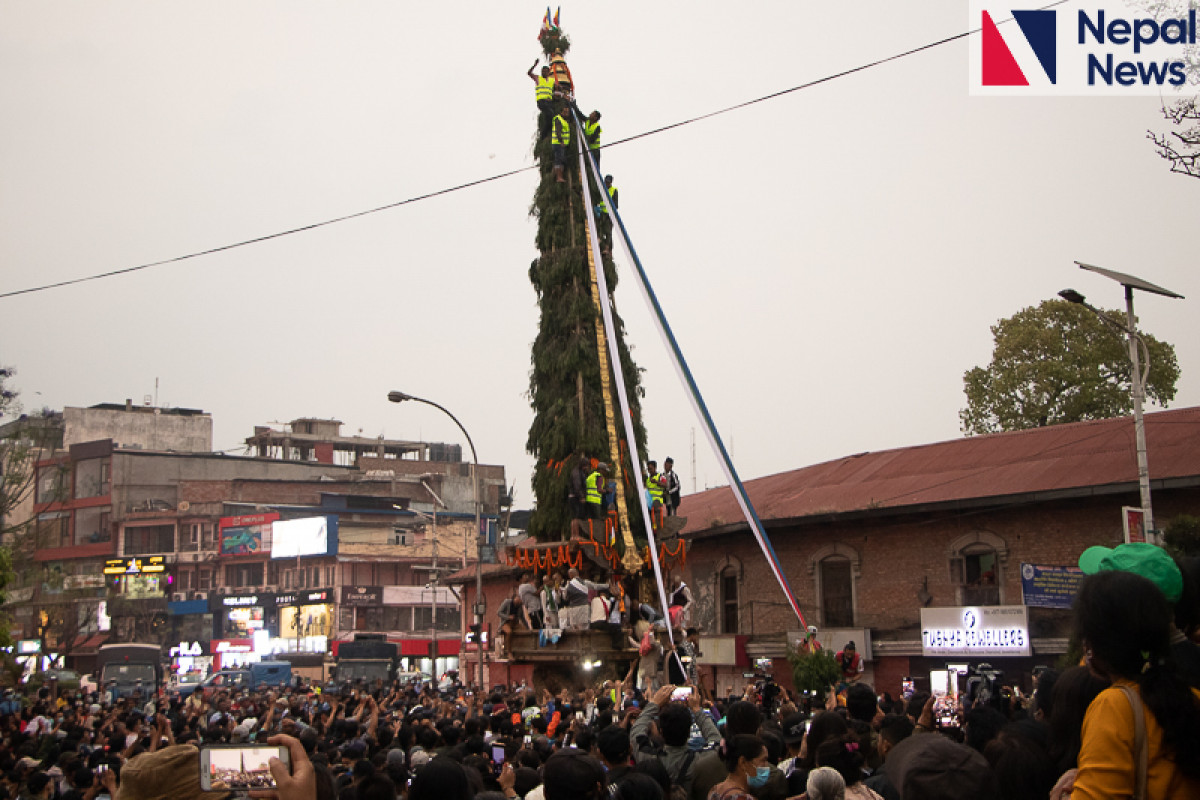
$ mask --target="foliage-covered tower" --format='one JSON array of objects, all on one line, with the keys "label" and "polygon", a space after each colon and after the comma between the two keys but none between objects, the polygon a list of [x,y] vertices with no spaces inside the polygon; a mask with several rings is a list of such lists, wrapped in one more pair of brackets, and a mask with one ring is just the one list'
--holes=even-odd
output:
[{"label": "foliage-covered tower", "polygon": [[[537,245],[540,255],[531,265],[529,276],[538,297],[540,321],[531,356],[530,398],[534,416],[527,442],[527,451],[537,459],[533,482],[536,505],[530,524],[530,533],[542,542],[568,538],[571,518],[568,502],[569,476],[577,454],[583,453],[609,463],[615,451],[621,454],[621,471],[635,536],[645,539],[632,498],[640,496],[628,473],[628,449],[621,420],[611,420],[620,440],[614,449],[602,389],[602,370],[609,375],[612,392],[611,407],[619,412],[609,363],[601,363],[596,335],[603,336],[603,325],[592,295],[585,210],[583,206],[576,142],[581,132],[572,126],[564,184],[554,180],[551,138],[535,139],[534,156],[540,167],[540,181],[530,212],[538,221]],[[643,394],[639,371],[624,341],[624,326],[613,308],[617,345],[630,402],[639,458],[645,459],[645,436],[639,403]],[[571,46],[568,38],[557,29],[544,30],[540,41],[547,63],[557,50],[565,56]],[[610,292],[616,289],[617,274],[609,253],[603,254],[603,267]],[[568,100],[555,99],[556,111]],[[593,203],[599,202],[599,194],[593,193]]]}]

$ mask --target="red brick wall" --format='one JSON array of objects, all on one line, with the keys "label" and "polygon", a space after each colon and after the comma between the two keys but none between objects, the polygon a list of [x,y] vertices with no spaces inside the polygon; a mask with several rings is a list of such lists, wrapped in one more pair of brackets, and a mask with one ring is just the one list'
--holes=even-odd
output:
[{"label": "red brick wall", "polygon": [[[927,587],[930,607],[960,605],[950,575],[948,548],[958,538],[982,532],[1001,540],[1008,554],[1001,568],[1003,604],[1021,604],[1020,564],[1026,562],[1044,565],[1074,565],[1082,551],[1091,545],[1114,545],[1122,540],[1120,506],[1137,504],[1137,495],[1131,493],[1096,496],[1090,499],[1039,503],[992,510],[973,510],[769,529],[772,543],[809,624],[823,626],[813,567],[815,554],[832,545],[843,545],[857,553],[859,572],[856,582],[856,627],[872,628],[872,639],[917,640],[921,602],[917,594]],[[746,532],[690,542],[685,574],[697,600],[695,619],[705,633],[719,633],[719,574],[727,565],[741,571],[739,633],[752,635],[751,641],[767,641],[800,627],[754,539]],[[1200,491],[1193,489],[1156,491],[1154,498],[1156,519],[1160,528],[1176,514],[1200,510]],[[1064,635],[1062,627],[1069,613],[1032,609],[1033,635]],[[906,665],[886,666],[884,678],[896,687]]]},{"label": "red brick wall", "polygon": [[901,697],[902,685],[903,680],[911,675],[910,659],[906,657],[891,656],[876,659],[873,664],[873,684],[877,693],[889,692],[894,699]]}]

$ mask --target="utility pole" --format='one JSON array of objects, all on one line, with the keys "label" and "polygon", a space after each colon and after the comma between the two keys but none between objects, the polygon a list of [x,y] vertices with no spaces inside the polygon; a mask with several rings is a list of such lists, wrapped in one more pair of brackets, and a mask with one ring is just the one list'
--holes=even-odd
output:
[{"label": "utility pole", "polygon": [[[1161,546],[1162,540],[1154,526],[1143,410],[1145,383],[1149,370],[1149,351],[1137,330],[1137,319],[1134,313],[1134,289],[1176,299],[1183,299],[1182,295],[1135,276],[1075,261],[1081,269],[1097,273],[1123,285],[1126,304],[1126,315],[1124,324],[1110,319],[1100,310],[1088,304],[1080,293],[1070,289],[1064,290],[1058,294],[1069,302],[1080,304],[1092,312],[1102,321],[1127,338],[1128,354],[1131,364],[1131,389],[1135,434],[1135,448],[1140,500],[1143,517],[1143,531],[1147,541]],[[1145,349],[1146,361],[1144,368],[1139,359],[1139,345]]]},{"label": "utility pole", "polygon": [[435,506],[433,511],[432,534],[432,571],[431,580],[432,590],[431,613],[431,641],[430,648],[433,665],[432,671],[435,685],[439,679],[437,666],[438,652],[438,639],[437,616],[439,576],[437,526],[437,511]]}]

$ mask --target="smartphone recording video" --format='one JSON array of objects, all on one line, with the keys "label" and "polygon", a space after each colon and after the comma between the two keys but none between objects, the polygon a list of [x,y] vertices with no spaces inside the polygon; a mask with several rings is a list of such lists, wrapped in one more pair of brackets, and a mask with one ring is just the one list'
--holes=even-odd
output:
[{"label": "smartphone recording video", "polygon": [[201,789],[205,791],[268,789],[276,788],[275,780],[269,769],[269,759],[275,757],[288,765],[288,749],[281,746],[240,745],[213,745],[200,750]]},{"label": "smartphone recording video", "polygon": [[674,689],[671,695],[671,701],[684,701],[689,698],[693,691],[692,687],[679,687]]}]

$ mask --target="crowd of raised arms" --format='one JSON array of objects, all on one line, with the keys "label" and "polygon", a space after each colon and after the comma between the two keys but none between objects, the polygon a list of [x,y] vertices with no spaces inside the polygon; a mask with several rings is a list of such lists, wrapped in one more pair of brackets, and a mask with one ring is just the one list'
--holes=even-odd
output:
[{"label": "crowd of raised arms", "polygon": [[202,755],[211,745],[241,743],[286,751],[285,761],[263,758],[257,768],[245,757],[233,771],[253,772],[249,796],[307,800],[763,800],[848,798],[1010,800],[1030,798],[1199,798],[1200,788],[1200,661],[1194,641],[1200,622],[1192,565],[1100,569],[1085,579],[1075,604],[1075,635],[1084,663],[1040,673],[1029,696],[1000,685],[961,695],[963,705],[947,718],[927,693],[896,698],[857,679],[813,708],[812,695],[799,696],[764,675],[733,694],[637,681],[635,673],[582,686],[548,669],[543,686],[495,686],[483,692],[459,683],[358,683],[320,692],[304,683],[268,691],[223,690],[182,697],[168,689],[103,704],[97,694],[8,691],[0,704],[0,798],[62,798],[66,800],[197,800],[229,794],[201,789]]}]

